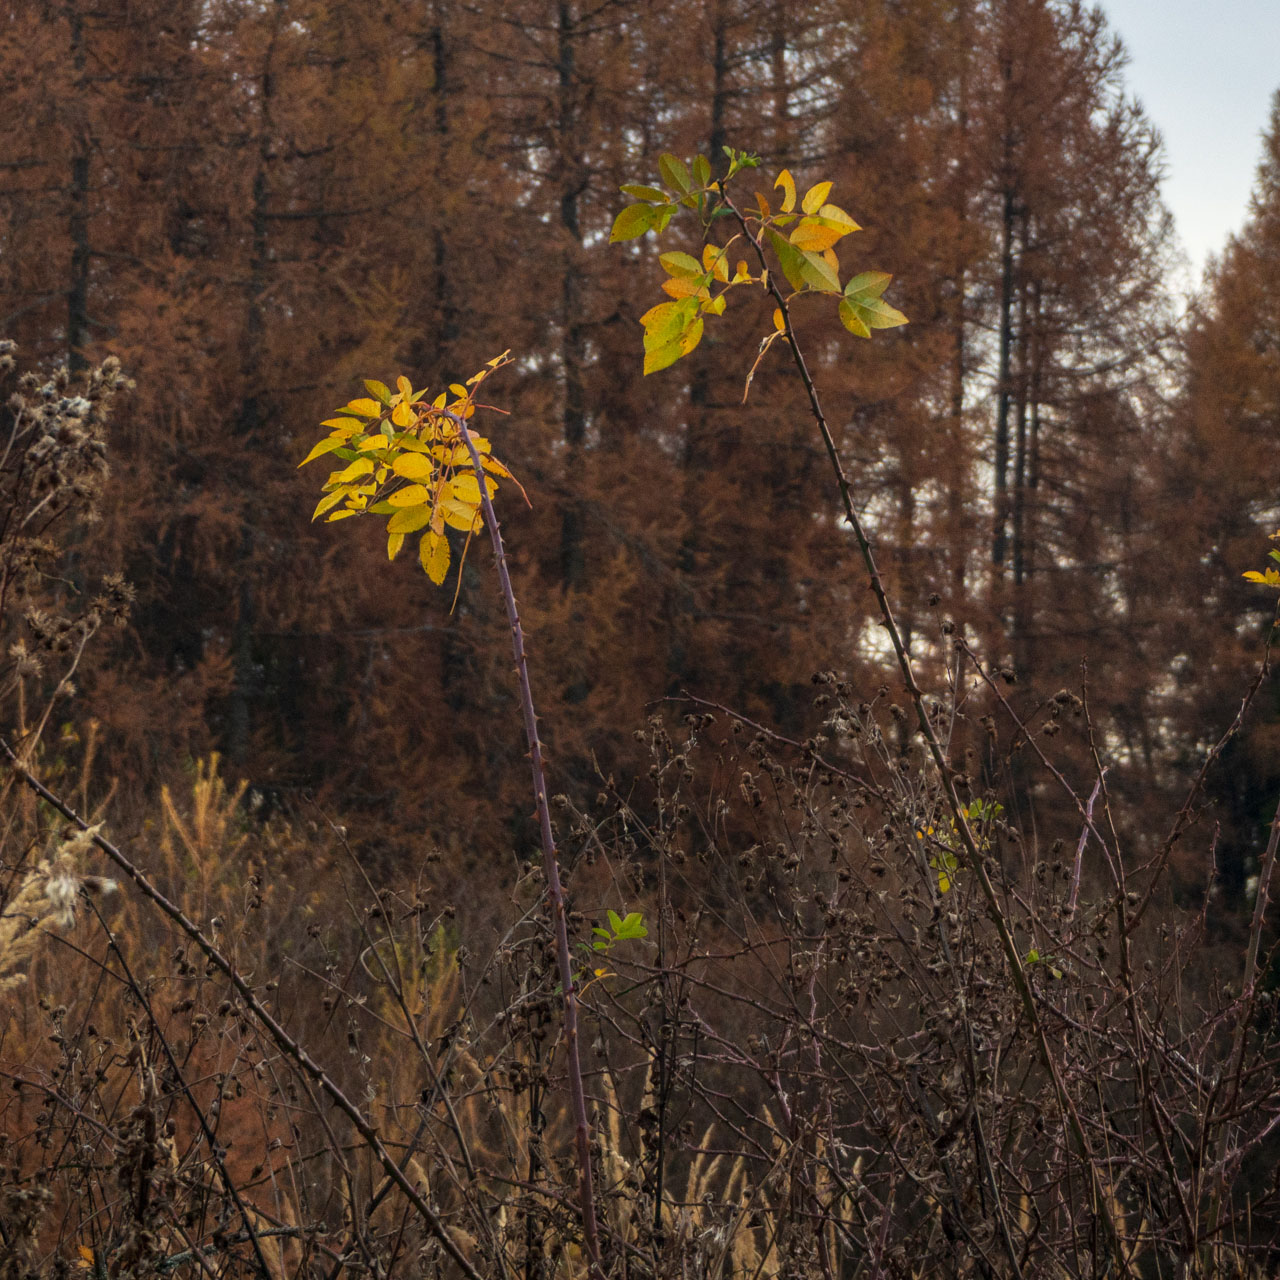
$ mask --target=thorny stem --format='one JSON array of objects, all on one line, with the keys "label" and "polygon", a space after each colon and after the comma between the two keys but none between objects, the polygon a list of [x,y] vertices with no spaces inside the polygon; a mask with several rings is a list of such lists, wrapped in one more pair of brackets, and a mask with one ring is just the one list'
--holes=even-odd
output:
[{"label": "thorny stem", "polygon": [[67,804],[36,778],[17,756],[7,741],[0,737],[0,753],[7,758],[14,772],[31,790],[92,840],[93,844],[104,853],[152,904],[171,920],[198,946],[209,961],[223,973],[259,1024],[265,1029],[282,1053],[315,1082],[345,1116],[389,1176],[397,1184],[437,1240],[469,1280],[483,1280],[481,1274],[461,1250],[437,1214],[391,1156],[371,1122],[307,1052],[270,1013],[232,963],[184,912],[158,889],[143,870],[110,841],[94,830]]},{"label": "thorny stem", "polygon": [[1110,1190],[1103,1183],[1074,1101],[1068,1094],[1041,1021],[1029,979],[956,787],[955,772],[947,760],[933,726],[883,584],[870,540],[853,502],[852,489],[802,351],[795,336],[786,299],[768,266],[759,237],[752,232],[741,212],[719,184],[720,195],[747,240],[751,243],[766,278],[768,290],[782,315],[784,335],[809,401],[811,415],[821,435],[839,490],[844,515],[853,533],[869,577],[869,587],[875,598],[922,735],[939,777],[950,813],[992,921],[995,925],[1010,973],[1061,1110],[1088,1167],[1096,1213],[1103,1220],[1120,1274],[1132,1274],[1113,1214]]},{"label": "thorny stem", "polygon": [[447,410],[439,411],[455,425],[468,450],[477,481],[486,524],[489,529],[511,634],[539,822],[544,872],[553,919],[563,1000],[568,1082],[574,1120],[579,1172],[580,1205],[585,1247],[593,1280],[602,1276],[591,1167],[590,1128],[580,1061],[577,992],[573,977],[567,919],[549,807],[540,739],[529,677],[523,632],[507,564],[497,516],[488,492],[481,457],[463,420]]}]

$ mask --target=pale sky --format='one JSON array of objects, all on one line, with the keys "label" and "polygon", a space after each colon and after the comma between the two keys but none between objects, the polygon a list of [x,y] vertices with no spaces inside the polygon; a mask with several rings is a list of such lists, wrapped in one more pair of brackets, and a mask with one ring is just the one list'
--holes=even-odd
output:
[{"label": "pale sky", "polygon": [[1129,94],[1138,98],[1164,138],[1168,173],[1164,193],[1197,274],[1208,253],[1220,251],[1228,234],[1241,228],[1261,151],[1261,136],[1268,120],[1272,95],[1280,85],[1280,0],[1097,0],[1124,42],[1131,57],[1125,76]]}]

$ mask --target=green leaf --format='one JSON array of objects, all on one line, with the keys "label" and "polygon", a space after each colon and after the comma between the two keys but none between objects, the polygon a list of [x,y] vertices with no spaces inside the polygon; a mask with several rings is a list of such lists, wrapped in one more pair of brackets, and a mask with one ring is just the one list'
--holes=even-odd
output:
[{"label": "green leaf", "polygon": [[622,192],[636,199],[662,204],[666,203],[668,198],[666,192],[659,188],[638,184],[627,184],[619,188]]},{"label": "green leaf", "polygon": [[383,406],[390,405],[391,393],[388,387],[378,380],[364,379],[363,383],[367,390],[380,401]]},{"label": "green leaf", "polygon": [[622,927],[622,920],[616,911],[609,909],[607,915],[610,927],[615,935],[619,933]]},{"label": "green leaf", "polygon": [[653,228],[657,212],[653,206],[646,204],[633,204],[623,208],[614,220],[610,235],[610,243],[614,243],[632,240],[640,237]]},{"label": "green leaf", "polygon": [[682,194],[686,194],[690,191],[692,186],[687,168],[681,160],[672,154],[666,152],[660,156],[658,164],[659,172],[662,179],[670,188]]},{"label": "green leaf", "polygon": [[698,155],[694,159],[692,163],[693,179],[699,187],[705,187],[709,185],[711,176],[711,167],[708,159],[704,156]]},{"label": "green leaf", "polygon": [[785,277],[795,291],[805,289],[806,281],[803,274],[804,260],[802,254],[777,231],[769,226],[767,233],[770,244],[779,261]]}]

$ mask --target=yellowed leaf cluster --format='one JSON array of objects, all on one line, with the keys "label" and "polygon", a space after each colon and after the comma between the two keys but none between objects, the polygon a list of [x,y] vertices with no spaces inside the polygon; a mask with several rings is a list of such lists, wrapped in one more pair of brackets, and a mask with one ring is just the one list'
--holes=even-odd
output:
[{"label": "yellowed leaf cluster", "polygon": [[323,516],[330,522],[364,514],[387,516],[387,555],[393,560],[409,535],[419,534],[419,560],[426,573],[437,586],[445,581],[452,557],[447,529],[466,534],[463,557],[472,537],[482,529],[484,520],[480,482],[467,440],[479,456],[487,497],[497,493],[498,478],[510,479],[519,486],[505,466],[491,456],[491,442],[464,426],[477,410],[476,392],[486,377],[511,362],[504,352],[463,384],[453,384],[428,403],[426,388],[415,390],[406,376],[397,377],[394,390],[378,380],[364,380],[369,396],[353,399],[321,424],[331,433],[314,446],[300,466],[328,454],[347,464],[330,473],[311,519]]}]

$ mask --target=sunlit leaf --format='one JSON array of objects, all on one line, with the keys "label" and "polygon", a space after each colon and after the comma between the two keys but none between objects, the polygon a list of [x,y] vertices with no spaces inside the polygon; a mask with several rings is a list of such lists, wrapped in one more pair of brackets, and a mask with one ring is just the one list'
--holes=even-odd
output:
[{"label": "sunlit leaf", "polygon": [[832,187],[832,182],[827,181],[818,183],[810,188],[803,198],[801,206],[804,213],[813,214],[819,211]]},{"label": "sunlit leaf", "polygon": [[425,503],[400,510],[388,520],[387,530],[389,534],[414,532],[427,526],[431,521],[433,510],[433,504]]},{"label": "sunlit leaf", "polygon": [[303,466],[316,458],[343,446],[346,438],[342,436],[330,436],[316,444],[298,466]]},{"label": "sunlit leaf", "polygon": [[410,484],[388,495],[387,502],[394,508],[401,508],[414,506],[430,501],[431,494],[427,488],[420,484]]},{"label": "sunlit leaf", "polygon": [[345,483],[353,480],[363,475],[372,474],[374,467],[373,461],[365,457],[361,457],[352,462],[349,466],[341,471],[333,473],[329,476],[328,484]]},{"label": "sunlit leaf", "polygon": [[382,411],[382,406],[378,401],[366,398],[362,398],[351,401],[343,409],[366,418],[378,417]]},{"label": "sunlit leaf", "polygon": [[401,549],[406,536],[401,533],[389,534],[387,546],[387,555],[389,560],[394,560]]},{"label": "sunlit leaf", "polygon": [[390,390],[385,384],[377,380],[365,379],[363,383],[367,390],[384,406],[389,405],[391,398]]},{"label": "sunlit leaf", "polygon": [[437,585],[441,585],[447,576],[450,560],[450,549],[446,536],[430,530],[421,540],[419,550],[420,563],[432,582]]},{"label": "sunlit leaf", "polygon": [[316,507],[311,518],[313,521],[321,515],[335,506],[346,496],[343,491],[339,490],[323,497]]},{"label": "sunlit leaf", "polygon": [[391,415],[391,421],[393,425],[402,429],[407,428],[415,421],[415,415],[408,401],[402,399],[393,409]]},{"label": "sunlit leaf", "polygon": [[861,228],[842,208],[831,204],[824,204],[818,211],[819,216],[827,223],[843,227],[846,233],[858,232]]},{"label": "sunlit leaf", "polygon": [[392,465],[394,473],[406,479],[413,481],[431,480],[434,476],[435,470],[431,462],[420,454],[416,453],[405,453],[396,458]]}]

